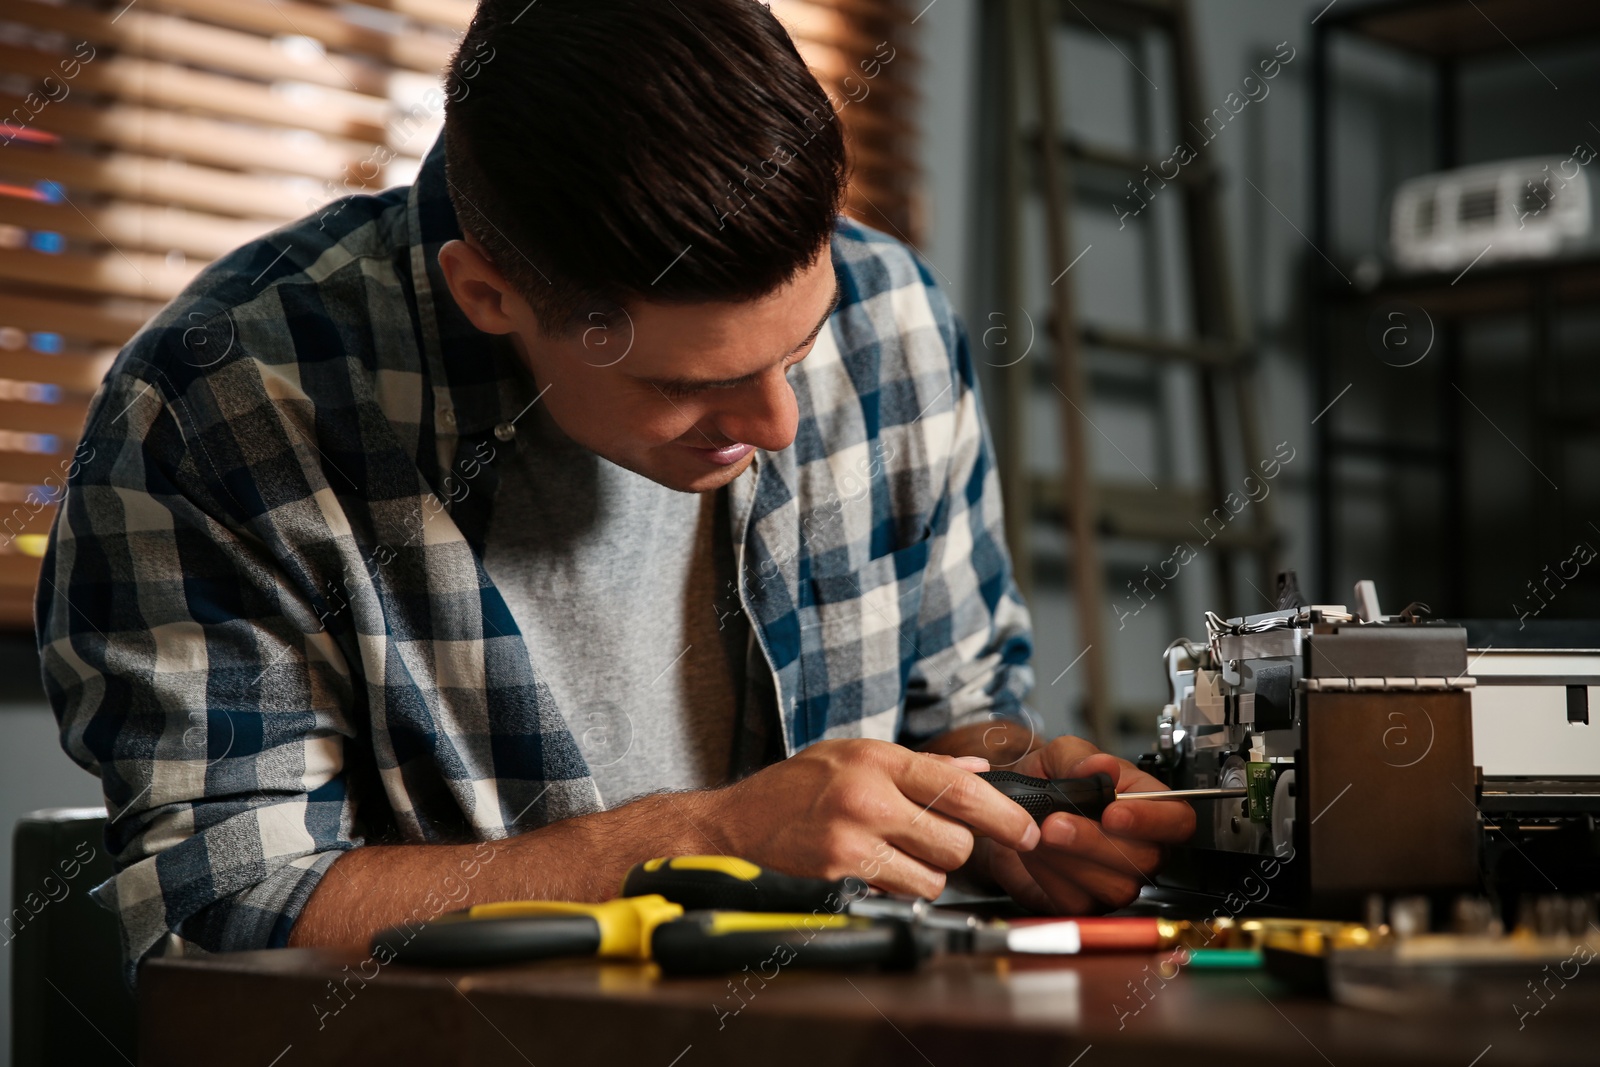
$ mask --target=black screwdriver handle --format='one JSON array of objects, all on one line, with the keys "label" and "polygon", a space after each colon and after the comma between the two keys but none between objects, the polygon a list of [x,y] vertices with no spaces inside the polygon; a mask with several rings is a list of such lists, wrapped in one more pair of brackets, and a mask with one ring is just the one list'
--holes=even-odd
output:
[{"label": "black screwdriver handle", "polygon": [[838,880],[793,876],[762,867],[745,860],[723,856],[680,856],[647,860],[635,865],[626,875],[620,895],[628,897],[657,893],[687,910],[725,910],[779,912],[843,911],[848,903],[866,896],[868,885],[856,875]]},{"label": "black screwdriver handle", "polygon": [[402,963],[447,967],[474,967],[566,956],[593,956],[601,946],[602,934],[600,922],[588,915],[576,914],[474,919],[441,919],[413,929],[402,925],[377,932],[370,943],[374,953],[383,945]]},{"label": "black screwdriver handle", "polygon": [[1107,773],[1099,773],[1077,778],[1041,779],[1003,770],[978,772],[979,777],[988,781],[1004,794],[1024,808],[1040,823],[1052,812],[1064,812],[1098,820],[1106,807],[1117,798],[1114,779]]}]

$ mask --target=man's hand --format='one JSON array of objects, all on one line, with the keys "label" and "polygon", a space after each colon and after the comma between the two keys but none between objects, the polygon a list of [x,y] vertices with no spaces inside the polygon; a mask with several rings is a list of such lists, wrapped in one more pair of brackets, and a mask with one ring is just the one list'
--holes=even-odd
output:
[{"label": "man's hand", "polygon": [[563,820],[503,840],[472,845],[366,845],[341,855],[318,884],[290,933],[290,945],[365,945],[375,930],[407,921],[427,922],[446,910],[495,901],[529,899],[600,901],[612,898],[631,865],[655,857],[718,851],[792,874],[834,879],[855,876],[885,890],[935,897],[942,891],[947,873],[963,865],[973,852],[975,833],[1004,841],[1008,855],[1026,854],[1040,842],[1040,830],[1028,814],[973,773],[989,768],[986,759],[918,753],[888,742],[860,739],[822,741],[733,785],[713,790],[651,794],[611,809]]},{"label": "man's hand", "polygon": [[1029,852],[1040,842],[1040,829],[1026,812],[973,773],[989,769],[984,759],[920,753],[881,740],[854,739],[821,741],[733,785],[698,796],[704,827],[725,853],[793,874],[834,879],[855,876],[880,889],[932,898],[944,889],[947,873],[961,867],[973,852],[976,834],[996,840],[1012,858]]},{"label": "man's hand", "polygon": [[[1194,833],[1196,821],[1192,807],[1176,801],[1115,801],[1106,808],[1099,823],[1073,814],[1055,813],[1045,818],[1041,847],[1022,854],[997,841],[983,843],[975,862],[1018,902],[1037,911],[1055,913],[1085,913],[1125,906],[1133,901],[1160,863],[1160,845],[1182,843]],[[1160,790],[1166,787],[1128,762],[1101,752],[1085,740],[1063,736],[1026,755],[1013,769],[1019,773],[1040,778],[1078,777],[1103,772],[1111,775],[1119,792]]]}]

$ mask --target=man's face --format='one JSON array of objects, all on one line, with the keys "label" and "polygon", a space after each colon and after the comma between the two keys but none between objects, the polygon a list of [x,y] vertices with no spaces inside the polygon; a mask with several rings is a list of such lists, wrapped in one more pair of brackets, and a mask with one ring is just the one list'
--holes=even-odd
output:
[{"label": "man's face", "polygon": [[[497,310],[515,347],[537,381],[544,415],[572,440],[616,464],[681,492],[707,492],[728,484],[750,465],[754,448],[777,452],[793,443],[798,421],[797,401],[785,373],[807,356],[837,301],[838,291],[829,249],[825,245],[810,265],[779,290],[750,302],[683,305],[637,303],[611,323],[596,316],[592,325],[560,339],[543,335],[526,303],[508,292],[501,294]],[[485,297],[476,286],[456,284],[464,269],[446,266],[453,292],[481,329],[493,315],[471,306]]]}]

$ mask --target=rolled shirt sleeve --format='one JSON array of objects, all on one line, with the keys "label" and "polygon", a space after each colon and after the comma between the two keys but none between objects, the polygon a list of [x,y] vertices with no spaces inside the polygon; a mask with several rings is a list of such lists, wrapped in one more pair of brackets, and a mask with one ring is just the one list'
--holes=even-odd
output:
[{"label": "rolled shirt sleeve", "polygon": [[281,574],[273,553],[249,533],[238,501],[207,461],[205,443],[183,417],[184,401],[159,368],[123,359],[95,399],[44,561],[36,610],[44,682],[69,756],[101,778],[109,815],[105,840],[118,872],[93,895],[119,914],[130,982],[140,961],[176,933],[187,946],[216,951],[282,946],[313,888],[340,853],[361,843],[352,832],[353,804],[344,779],[344,742],[351,736],[349,671],[318,610]]}]

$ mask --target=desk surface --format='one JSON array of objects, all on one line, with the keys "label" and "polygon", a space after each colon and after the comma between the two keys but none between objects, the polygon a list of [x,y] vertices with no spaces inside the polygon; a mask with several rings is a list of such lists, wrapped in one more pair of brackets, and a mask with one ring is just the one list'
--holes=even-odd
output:
[{"label": "desk surface", "polygon": [[1161,1067],[1433,1064],[1468,1067],[1596,1062],[1599,978],[1580,976],[1565,993],[1586,998],[1588,1009],[1526,1018],[1520,1032],[1512,1004],[1499,1013],[1403,1019],[1291,995],[1261,972],[1183,972],[1161,984],[1154,954],[1055,959],[942,958],[911,975],[783,970],[767,981],[750,974],[734,988],[728,979],[662,979],[652,966],[565,960],[467,972],[380,965],[360,954],[317,950],[279,950],[190,959],[152,960],[141,976],[141,1064],[182,1067],[223,1063],[272,1067],[357,1063],[511,1065],[635,1064],[644,1067],[810,1064],[934,1067],[992,1063],[996,1053],[1018,1058],[998,1067],[1132,1067],[1158,1063]]}]

